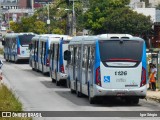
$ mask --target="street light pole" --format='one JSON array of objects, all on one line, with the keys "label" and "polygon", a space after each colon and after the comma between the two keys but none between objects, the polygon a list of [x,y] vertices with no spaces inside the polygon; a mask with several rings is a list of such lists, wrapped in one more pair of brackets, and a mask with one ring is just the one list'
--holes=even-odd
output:
[{"label": "street light pole", "polygon": [[73,0],[73,4],[72,15],[73,13],[72,20],[72,35],[75,36],[76,36],[76,18],[75,13],[74,0]]},{"label": "street light pole", "polygon": [[50,22],[49,13],[50,15],[49,8],[49,1],[48,4],[48,17],[47,21],[48,29],[48,35],[50,32]]},{"label": "street light pole", "polygon": [[10,31],[10,14],[8,9],[8,25]]},{"label": "street light pole", "polygon": [[32,6],[32,12],[34,15],[34,0],[32,0],[32,4],[31,2]]}]

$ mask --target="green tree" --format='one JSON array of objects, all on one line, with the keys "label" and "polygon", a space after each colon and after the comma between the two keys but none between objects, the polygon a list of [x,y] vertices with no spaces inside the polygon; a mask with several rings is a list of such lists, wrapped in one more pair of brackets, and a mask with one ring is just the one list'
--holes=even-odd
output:
[{"label": "green tree", "polygon": [[23,17],[20,22],[14,22],[12,21],[10,25],[11,29],[15,32],[33,32],[38,34],[42,34],[47,33],[46,28],[46,24],[42,21],[40,21],[36,19],[37,17],[35,14],[34,16],[28,17]]},{"label": "green tree", "polygon": [[152,24],[152,23],[149,16],[147,17],[134,11],[127,7],[126,8],[126,3],[120,0],[94,0],[93,4],[92,4],[90,9],[84,14],[84,19],[85,23],[83,24],[85,28],[90,30],[94,33],[92,34],[111,33],[122,33],[135,34],[139,34],[139,35],[147,32],[150,31]]}]

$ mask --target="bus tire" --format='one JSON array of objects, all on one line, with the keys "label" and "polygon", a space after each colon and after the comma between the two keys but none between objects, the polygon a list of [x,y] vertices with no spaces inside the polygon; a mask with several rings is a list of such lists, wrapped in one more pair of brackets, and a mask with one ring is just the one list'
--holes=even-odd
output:
[{"label": "bus tire", "polygon": [[94,98],[92,98],[89,94],[89,103],[91,104],[95,104],[95,102]]},{"label": "bus tire", "polygon": [[15,55],[14,56],[14,63],[16,64],[17,63]]},{"label": "bus tire", "polygon": [[66,79],[66,85],[67,83],[66,87],[69,88],[70,88],[70,80],[68,79]]},{"label": "bus tire", "polygon": [[[91,104],[95,104],[95,99],[94,98],[90,96],[90,88],[88,88],[88,93],[89,103]],[[88,83],[88,85],[89,85],[89,84]]]},{"label": "bus tire", "polygon": [[56,79],[56,86],[60,86],[60,82]]},{"label": "bus tire", "polygon": [[74,92],[73,88],[72,90],[71,88],[70,91],[73,95]]},{"label": "bus tire", "polygon": [[135,98],[134,100],[133,98],[133,104],[138,104],[139,102],[139,98]]},{"label": "bus tire", "polygon": [[51,78],[52,79],[52,83],[55,83],[55,79]]},{"label": "bus tire", "polygon": [[77,97],[81,97],[82,95],[82,93],[78,91],[78,87],[77,78],[76,81],[76,93]]},{"label": "bus tire", "polygon": [[139,98],[126,98],[126,103],[129,104],[138,104],[139,102]]},{"label": "bus tire", "polygon": [[50,77],[52,80],[52,73],[50,68]]},{"label": "bus tire", "polygon": [[76,91],[77,97],[82,97],[82,93],[77,90]]},{"label": "bus tire", "polygon": [[42,73],[44,76],[44,65],[42,65]]},{"label": "bus tire", "polygon": [[6,59],[6,56],[4,52],[4,59]]}]

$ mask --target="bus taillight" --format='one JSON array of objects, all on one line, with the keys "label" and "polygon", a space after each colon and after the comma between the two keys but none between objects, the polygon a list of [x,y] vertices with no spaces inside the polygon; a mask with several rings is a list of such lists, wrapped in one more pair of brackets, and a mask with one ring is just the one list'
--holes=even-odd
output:
[{"label": "bus taillight", "polygon": [[101,79],[100,68],[99,66],[96,70],[96,84],[99,86],[101,86]]},{"label": "bus taillight", "polygon": [[50,62],[48,58],[46,61],[46,66],[49,66]]},{"label": "bus taillight", "polygon": [[146,83],[146,69],[142,67],[142,69],[141,82],[140,87],[144,86]]},{"label": "bus taillight", "polygon": [[64,66],[62,64],[60,67],[60,72],[63,73],[64,73]]},{"label": "bus taillight", "polygon": [[18,46],[17,53],[18,54],[20,54],[20,48]]}]

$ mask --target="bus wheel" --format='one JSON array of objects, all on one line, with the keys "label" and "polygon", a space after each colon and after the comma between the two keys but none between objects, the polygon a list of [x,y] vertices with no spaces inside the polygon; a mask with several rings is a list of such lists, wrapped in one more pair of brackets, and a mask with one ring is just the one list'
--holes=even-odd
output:
[{"label": "bus wheel", "polygon": [[89,102],[90,104],[94,104],[95,102],[94,98],[92,98],[89,94]]},{"label": "bus wheel", "polygon": [[76,91],[77,97],[81,97],[82,95],[82,93],[78,91],[78,87],[77,78],[76,81]]},{"label": "bus wheel", "polygon": [[139,102],[139,98],[126,98],[126,103],[129,104],[138,104]]},{"label": "bus wheel", "polygon": [[4,52],[4,59],[6,59],[6,56]]},{"label": "bus wheel", "polygon": [[76,91],[77,97],[82,97],[82,93],[77,90]]},{"label": "bus wheel", "polygon": [[71,93],[74,93],[74,90],[72,89],[70,89]]},{"label": "bus wheel", "polygon": [[56,79],[56,86],[60,86],[60,82]]},{"label": "bus wheel", "polygon": [[44,66],[42,64],[42,74],[44,74]]},{"label": "bus wheel", "polygon": [[138,104],[139,102],[139,98],[135,98],[134,100],[133,98],[133,104]]},{"label": "bus wheel", "polygon": [[50,77],[52,80],[52,73],[50,69]]},{"label": "bus wheel", "polygon": [[14,63],[16,64],[17,63],[16,58],[14,55]]},{"label": "bus wheel", "polygon": [[68,79],[66,79],[66,87],[69,88],[70,88],[70,80]]}]

